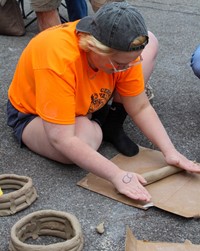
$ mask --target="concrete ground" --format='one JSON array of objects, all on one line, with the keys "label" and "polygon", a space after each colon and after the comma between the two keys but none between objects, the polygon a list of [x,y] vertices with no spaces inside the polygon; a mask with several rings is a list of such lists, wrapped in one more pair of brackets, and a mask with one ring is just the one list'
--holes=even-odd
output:
[{"label": "concrete ground", "polygon": [[[123,251],[125,247],[125,229],[128,224],[138,239],[145,239],[150,241],[183,242],[187,239],[196,244],[200,244],[200,228],[199,219],[186,219],[155,208],[145,211],[125,205],[77,186],[76,183],[88,173],[78,167],[70,166],[68,167],[43,158],[31,152],[25,148],[20,149],[13,136],[11,129],[7,127],[5,114],[8,88],[12,78],[17,61],[23,49],[29,41],[37,32],[37,26],[34,22],[28,29],[24,37],[18,37],[0,36],[0,147],[0,174],[12,173],[31,177],[39,195],[39,199],[28,208],[12,216],[0,217],[0,251],[7,251],[11,228],[19,219],[32,212],[44,209],[51,209],[70,212],[77,217],[82,227],[85,242],[83,251]],[[160,48],[156,66],[150,82],[154,89],[155,96],[153,104],[165,127],[177,149],[191,159],[200,162],[199,150],[200,98],[200,80],[194,76],[190,66],[190,58],[193,51],[199,43],[200,38],[199,34],[200,28],[200,10],[199,1],[193,0],[170,0],[166,1],[160,0],[130,1],[139,9],[144,16],[149,29],[155,34],[159,41]],[[152,148],[154,147],[127,118],[125,128],[130,137],[143,146]],[[118,153],[111,145],[104,143],[100,149],[101,153],[110,158]],[[105,234],[99,235],[94,229],[101,221],[105,221]]]}]

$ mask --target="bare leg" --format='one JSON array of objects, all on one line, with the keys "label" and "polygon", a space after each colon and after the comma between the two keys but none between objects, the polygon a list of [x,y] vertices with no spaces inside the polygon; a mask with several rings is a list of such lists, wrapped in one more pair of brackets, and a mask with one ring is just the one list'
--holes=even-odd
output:
[{"label": "bare leg", "polygon": [[99,7],[100,9],[104,4],[112,2],[122,2],[126,0],[90,0],[91,5],[94,12],[98,11]]},{"label": "bare leg", "polygon": [[145,48],[142,53],[143,61],[142,63],[144,76],[145,84],[147,84],[148,80],[149,80],[154,68],[158,51],[158,41],[154,34],[149,31],[148,33],[149,37],[149,42]]},{"label": "bare leg", "polygon": [[[22,137],[23,142],[29,149],[38,154],[48,158],[62,163],[69,164],[72,162],[64,156],[53,147],[50,143],[46,134],[44,130],[42,119],[39,117],[37,117],[29,123],[25,128],[23,132]],[[102,132],[100,127],[96,122],[92,121],[91,121],[86,117],[77,117],[76,119],[75,130],[75,135],[78,137],[84,142],[89,145],[94,149],[97,150],[99,147],[102,141]]]},{"label": "bare leg", "polygon": [[40,12],[36,12],[37,19],[38,23],[39,30],[41,31],[46,29],[52,26],[58,25],[61,24],[61,21],[57,10],[52,10],[50,11]]},{"label": "bare leg", "polygon": [[90,0],[91,5],[94,12],[95,12],[103,5],[108,1],[106,0]]}]

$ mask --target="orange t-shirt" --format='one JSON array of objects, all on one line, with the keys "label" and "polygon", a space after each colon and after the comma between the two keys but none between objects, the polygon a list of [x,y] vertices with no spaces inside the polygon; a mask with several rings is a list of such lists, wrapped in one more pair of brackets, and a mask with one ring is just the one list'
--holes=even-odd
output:
[{"label": "orange t-shirt", "polygon": [[140,94],[144,89],[144,82],[141,64],[133,67],[124,72],[109,74],[99,70],[95,76],[88,65],[86,53],[78,47],[78,38],[76,32],[76,25],[78,21],[73,22],[57,26],[40,33],[32,39],[23,52],[20,58],[11,84],[8,92],[9,98],[14,107],[21,112],[39,115],[43,119],[46,121],[59,124],[74,124],[76,116],[84,115],[94,112],[103,106],[110,99],[115,87],[121,96],[134,96]]}]

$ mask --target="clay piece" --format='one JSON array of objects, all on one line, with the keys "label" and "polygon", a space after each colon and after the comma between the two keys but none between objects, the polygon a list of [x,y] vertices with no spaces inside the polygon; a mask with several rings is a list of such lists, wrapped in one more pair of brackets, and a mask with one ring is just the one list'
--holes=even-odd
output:
[{"label": "clay piece", "polygon": [[[12,227],[11,232],[11,237],[9,245],[9,251],[81,251],[84,243],[83,236],[80,224],[76,217],[70,213],[52,210],[41,210],[30,214],[24,217],[20,220]],[[31,238],[34,240],[41,236],[46,236],[62,238],[64,241],[51,244],[47,245],[34,245],[25,243],[25,241]]]},{"label": "clay piece", "polygon": [[[2,174],[4,175],[0,175],[0,186],[3,192],[4,192],[2,196],[0,196],[0,216],[5,216],[12,215],[26,208],[32,204],[37,198],[37,194],[36,190],[33,185],[32,180],[32,179],[26,176],[21,176],[13,174]],[[13,190],[9,193],[5,193],[4,190]]]},{"label": "clay piece", "polygon": [[183,169],[173,166],[167,165],[169,166],[166,166],[159,168],[155,170],[140,174],[146,179],[147,183],[144,185],[148,185],[165,178],[171,175],[184,171]]},{"label": "clay piece", "polygon": [[96,228],[97,233],[102,234],[103,234],[105,230],[104,226],[104,222],[103,222],[99,224]]}]

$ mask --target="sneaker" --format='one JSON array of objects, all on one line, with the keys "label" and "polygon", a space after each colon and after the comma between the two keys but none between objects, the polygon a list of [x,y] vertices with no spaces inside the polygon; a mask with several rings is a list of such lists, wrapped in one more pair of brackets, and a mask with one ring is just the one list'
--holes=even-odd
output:
[{"label": "sneaker", "polygon": [[149,100],[152,100],[154,97],[153,89],[148,82],[145,87],[145,91],[147,96]]}]

